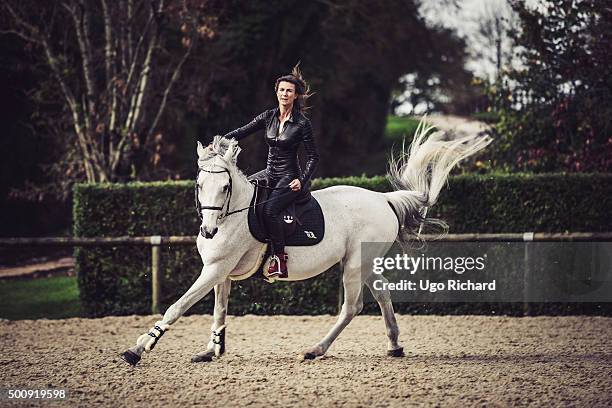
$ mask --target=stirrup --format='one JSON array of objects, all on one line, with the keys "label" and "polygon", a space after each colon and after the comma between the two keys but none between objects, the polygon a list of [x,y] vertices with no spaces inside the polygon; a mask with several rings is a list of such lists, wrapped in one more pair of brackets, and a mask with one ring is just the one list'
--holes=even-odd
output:
[{"label": "stirrup", "polygon": [[[276,280],[283,277],[287,277],[288,273],[286,263],[288,259],[287,253],[282,253],[274,254],[270,255],[269,260],[262,272],[264,278],[268,283],[272,283]],[[285,262],[284,269],[282,267]]]},{"label": "stirrup", "polygon": [[280,259],[277,254],[273,254],[275,255],[271,256],[271,261],[270,266],[274,263],[276,267],[276,270],[272,272],[268,269],[267,275],[270,277],[274,278],[279,276],[282,275],[281,267],[280,263]]}]

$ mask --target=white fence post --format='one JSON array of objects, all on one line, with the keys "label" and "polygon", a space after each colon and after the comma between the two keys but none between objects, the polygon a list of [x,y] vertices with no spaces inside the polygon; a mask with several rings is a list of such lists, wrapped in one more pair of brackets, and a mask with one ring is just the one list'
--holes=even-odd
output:
[{"label": "white fence post", "polygon": [[160,314],[161,287],[160,266],[160,254],[161,236],[151,236],[150,240],[151,246],[151,262],[152,284],[152,297],[151,310],[152,314]]}]

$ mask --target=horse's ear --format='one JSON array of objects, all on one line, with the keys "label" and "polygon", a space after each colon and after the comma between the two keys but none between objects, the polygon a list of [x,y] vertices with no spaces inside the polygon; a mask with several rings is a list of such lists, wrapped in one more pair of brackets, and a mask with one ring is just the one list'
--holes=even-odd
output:
[{"label": "horse's ear", "polygon": [[206,148],[204,148],[202,144],[198,141],[197,144],[197,150],[198,156],[199,158],[203,158],[203,157],[206,153]]},{"label": "horse's ear", "polygon": [[237,163],[237,157],[241,150],[241,148],[239,147],[237,142],[232,140],[232,143],[230,143],[224,155],[224,159],[228,162],[235,164]]}]

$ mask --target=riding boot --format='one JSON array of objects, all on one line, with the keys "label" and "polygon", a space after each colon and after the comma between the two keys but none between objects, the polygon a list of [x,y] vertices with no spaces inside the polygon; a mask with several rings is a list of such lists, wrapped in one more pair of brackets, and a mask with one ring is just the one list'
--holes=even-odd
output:
[{"label": "riding boot", "polygon": [[268,229],[271,237],[273,248],[273,254],[272,261],[268,269],[268,275],[273,275],[285,277],[288,276],[287,263],[288,256],[284,250],[285,245],[284,240],[284,235],[282,223],[280,216],[269,217],[268,222]]}]

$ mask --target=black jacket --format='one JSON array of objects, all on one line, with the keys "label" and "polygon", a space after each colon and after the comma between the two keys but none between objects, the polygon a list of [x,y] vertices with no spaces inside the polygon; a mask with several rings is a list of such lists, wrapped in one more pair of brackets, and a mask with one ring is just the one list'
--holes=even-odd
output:
[{"label": "black jacket", "polygon": [[[251,122],[244,126],[224,135],[225,138],[232,138],[240,140],[259,130],[265,129],[265,138],[269,148],[267,162],[267,170],[269,177],[277,180],[287,176],[299,179],[302,185],[306,183],[311,179],[319,161],[319,156],[314,142],[310,120],[297,110],[293,110],[290,118],[285,122],[282,134],[277,134],[280,125],[279,116],[279,108],[266,111],[254,118]],[[307,159],[304,171],[301,173],[298,157],[298,150],[300,143],[304,144]]]}]

